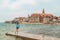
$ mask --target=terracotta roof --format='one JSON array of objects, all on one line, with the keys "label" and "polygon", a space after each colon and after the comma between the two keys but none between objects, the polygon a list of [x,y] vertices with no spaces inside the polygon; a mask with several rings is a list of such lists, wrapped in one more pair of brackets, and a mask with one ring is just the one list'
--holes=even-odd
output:
[{"label": "terracotta roof", "polygon": [[50,14],[41,14],[41,17],[52,17],[54,15]]},{"label": "terracotta roof", "polygon": [[37,17],[41,15],[39,14],[35,14],[37,13],[33,14],[30,16]]},{"label": "terracotta roof", "polygon": [[37,17],[40,16],[41,18],[48,17],[52,17],[54,15],[50,14],[42,14],[44,13],[40,14],[35,13],[35,14],[30,15],[33,17]]}]

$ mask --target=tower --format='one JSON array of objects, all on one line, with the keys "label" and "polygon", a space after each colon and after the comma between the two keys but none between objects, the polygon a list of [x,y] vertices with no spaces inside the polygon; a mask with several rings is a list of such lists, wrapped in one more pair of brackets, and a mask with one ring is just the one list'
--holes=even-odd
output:
[{"label": "tower", "polygon": [[43,8],[42,13],[45,14],[45,10]]}]

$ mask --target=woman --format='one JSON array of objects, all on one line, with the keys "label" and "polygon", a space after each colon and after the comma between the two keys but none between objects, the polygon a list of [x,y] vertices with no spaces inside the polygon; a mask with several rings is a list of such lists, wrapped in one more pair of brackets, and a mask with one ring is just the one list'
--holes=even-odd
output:
[{"label": "woman", "polygon": [[18,34],[18,31],[20,26],[19,22],[16,22],[16,34]]}]

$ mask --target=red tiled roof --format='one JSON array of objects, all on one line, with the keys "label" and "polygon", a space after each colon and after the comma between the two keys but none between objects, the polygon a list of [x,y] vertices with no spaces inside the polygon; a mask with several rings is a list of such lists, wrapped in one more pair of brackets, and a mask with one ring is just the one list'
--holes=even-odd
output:
[{"label": "red tiled roof", "polygon": [[37,17],[41,15],[39,14],[35,14],[37,13],[33,14],[30,16]]},{"label": "red tiled roof", "polygon": [[36,13],[31,15],[33,17],[38,17],[39,16],[43,18],[46,17],[50,17],[54,15],[50,14],[39,14]]}]

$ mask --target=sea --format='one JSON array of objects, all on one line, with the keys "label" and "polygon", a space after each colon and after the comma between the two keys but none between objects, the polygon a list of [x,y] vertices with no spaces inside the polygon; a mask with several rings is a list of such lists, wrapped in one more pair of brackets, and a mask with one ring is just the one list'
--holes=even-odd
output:
[{"label": "sea", "polygon": [[[60,25],[54,24],[20,24],[19,32],[25,32],[38,35],[44,34],[42,35],[47,36],[59,37],[60,39]],[[17,38],[12,36],[6,36],[5,33],[10,32],[14,32],[15,34],[16,28],[16,24],[4,23],[0,23],[0,40],[23,40],[21,38]]]}]

